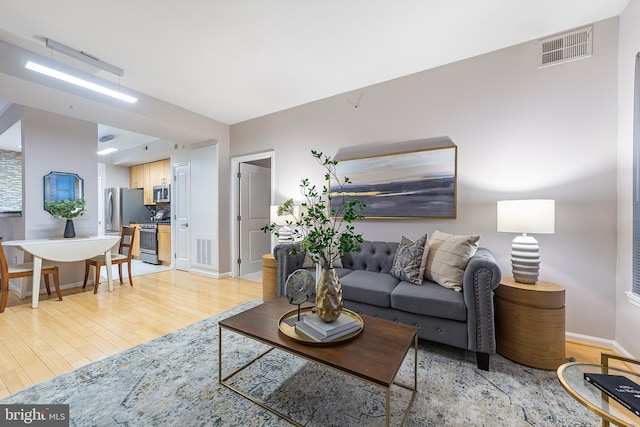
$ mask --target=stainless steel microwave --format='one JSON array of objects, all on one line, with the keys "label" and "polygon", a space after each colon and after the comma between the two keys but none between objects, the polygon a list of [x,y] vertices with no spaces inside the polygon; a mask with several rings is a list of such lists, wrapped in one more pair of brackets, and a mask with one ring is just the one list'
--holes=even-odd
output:
[{"label": "stainless steel microwave", "polygon": [[170,202],[170,185],[161,185],[159,186],[154,186],[153,189],[153,201],[156,203]]}]

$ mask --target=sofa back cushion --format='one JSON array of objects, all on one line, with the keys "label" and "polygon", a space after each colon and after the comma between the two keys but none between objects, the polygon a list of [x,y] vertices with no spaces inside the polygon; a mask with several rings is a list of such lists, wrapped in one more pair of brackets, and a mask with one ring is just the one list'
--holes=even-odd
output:
[{"label": "sofa back cushion", "polygon": [[359,245],[359,251],[347,253],[343,258],[343,264],[344,268],[356,270],[362,270],[374,272],[389,273],[391,269],[395,255],[398,246],[398,242],[365,241]]}]

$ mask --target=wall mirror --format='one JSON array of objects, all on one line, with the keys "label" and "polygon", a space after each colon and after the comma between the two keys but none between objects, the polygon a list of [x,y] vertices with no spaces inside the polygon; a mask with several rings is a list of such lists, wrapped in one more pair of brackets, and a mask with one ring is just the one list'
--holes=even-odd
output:
[{"label": "wall mirror", "polygon": [[58,200],[64,200],[68,199],[75,200],[84,197],[84,180],[74,173],[56,172],[51,172],[44,176],[44,204],[46,204]]}]

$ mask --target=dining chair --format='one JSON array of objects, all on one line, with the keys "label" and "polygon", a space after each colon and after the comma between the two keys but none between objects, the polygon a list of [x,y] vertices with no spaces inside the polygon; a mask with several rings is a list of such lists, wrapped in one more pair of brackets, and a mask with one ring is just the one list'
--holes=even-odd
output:
[{"label": "dining chair", "polygon": [[[15,278],[20,278],[33,276],[33,262],[9,265],[6,258],[2,244],[2,237],[0,237],[0,270],[1,274],[0,278],[1,284],[0,313],[4,312],[7,303],[9,288],[9,280]],[[59,300],[63,300],[59,284],[59,271],[57,266],[43,259],[41,273],[44,277],[47,294],[51,295],[49,278],[49,274],[53,275],[54,286]]]},{"label": "dining chair", "polygon": [[[122,226],[121,237],[119,245],[119,249],[117,254],[112,254],[111,261],[112,265],[118,265],[118,270],[120,283],[123,284],[122,264],[126,263],[128,268],[128,273],[130,285],[133,286],[131,271],[131,258],[135,235],[135,227]],[[85,274],[82,289],[86,287],[90,267],[95,266],[94,294],[97,293],[100,280],[100,275],[101,267],[106,265],[106,258],[104,254],[90,258],[85,261]]]}]

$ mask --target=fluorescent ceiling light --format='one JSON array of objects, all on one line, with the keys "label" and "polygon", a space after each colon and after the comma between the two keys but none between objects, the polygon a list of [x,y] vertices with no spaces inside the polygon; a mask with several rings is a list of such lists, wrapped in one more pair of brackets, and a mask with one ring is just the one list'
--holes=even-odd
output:
[{"label": "fluorescent ceiling light", "polygon": [[105,155],[114,152],[118,151],[118,149],[113,147],[108,147],[110,148],[106,148],[97,152],[98,155]]},{"label": "fluorescent ceiling light", "polygon": [[130,103],[134,103],[138,100],[136,98],[105,87],[56,70],[31,61],[27,61],[25,68],[78,86]]},{"label": "fluorescent ceiling light", "polygon": [[120,68],[107,63],[86,52],[76,50],[63,44],[47,38],[45,39],[46,47],[64,54],[104,70],[112,73],[121,77],[124,75],[124,70]]}]

